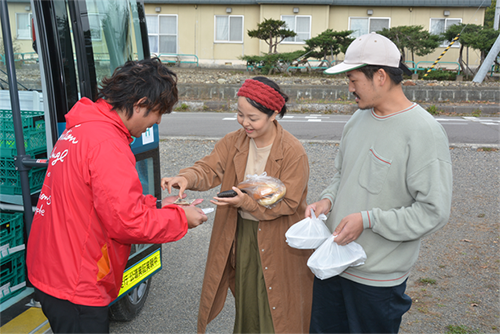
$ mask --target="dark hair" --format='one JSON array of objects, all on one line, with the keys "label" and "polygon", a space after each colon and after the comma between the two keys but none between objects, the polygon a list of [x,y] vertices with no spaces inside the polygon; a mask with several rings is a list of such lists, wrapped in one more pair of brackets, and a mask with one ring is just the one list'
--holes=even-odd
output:
[{"label": "dark hair", "polygon": [[98,93],[98,98],[103,98],[112,106],[114,110],[124,110],[128,119],[132,118],[134,105],[141,99],[145,97],[147,99],[138,106],[147,108],[146,115],[153,111],[159,111],[161,114],[170,113],[178,100],[177,77],[175,73],[170,70],[161,63],[160,58],[156,58],[145,59],[137,61],[128,61],[123,65],[115,69],[113,75],[109,78],[104,78]]},{"label": "dark hair", "polygon": [[360,71],[365,74],[365,75],[369,80],[373,79],[374,73],[378,71],[379,69],[383,69],[389,76],[391,80],[394,84],[398,84],[402,82],[403,80],[403,72],[402,70],[398,68],[385,66],[371,65],[367,65],[357,69]]},{"label": "dark hair", "polygon": [[[285,101],[285,105],[283,107],[279,112],[279,117],[282,118],[287,111],[286,103],[289,98],[286,94],[282,92],[278,84],[271,80],[265,77],[257,76],[252,79],[260,82],[272,88],[276,91],[283,97]],[[251,99],[247,97],[247,101],[254,107],[260,111],[264,113],[270,118],[276,111],[270,109]]]}]

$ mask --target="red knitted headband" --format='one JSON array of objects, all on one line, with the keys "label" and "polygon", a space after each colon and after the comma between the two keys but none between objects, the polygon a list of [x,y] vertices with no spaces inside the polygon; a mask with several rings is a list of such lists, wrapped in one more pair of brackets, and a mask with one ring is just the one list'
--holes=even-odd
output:
[{"label": "red knitted headband", "polygon": [[269,86],[259,81],[252,79],[247,79],[239,90],[237,94],[239,96],[247,97],[256,102],[271,110],[280,112],[285,104],[285,99],[276,90]]}]

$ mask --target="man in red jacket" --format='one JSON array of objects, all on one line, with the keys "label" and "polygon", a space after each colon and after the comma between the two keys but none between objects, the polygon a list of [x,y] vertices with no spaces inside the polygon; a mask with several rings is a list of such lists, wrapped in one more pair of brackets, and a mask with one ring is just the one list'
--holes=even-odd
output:
[{"label": "man in red jacket", "polygon": [[66,115],[66,129],[55,145],[51,154],[48,168],[37,206],[28,243],[27,256],[28,276],[42,305],[42,309],[55,333],[95,333],[109,332],[108,305],[118,296],[132,243],[165,243],[180,240],[186,233],[188,228],[196,227],[208,219],[202,210],[193,206],[185,207],[167,205],[160,209],[156,208],[156,198],[150,195],[143,195],[142,187],[135,167],[136,161],[130,147],[133,137],[138,137],[155,123],[159,124],[163,114],[170,113],[178,99],[175,74],[162,65],[158,58],[137,61],[130,61],[116,69],[112,77],[104,79],[96,103],[84,97]]}]

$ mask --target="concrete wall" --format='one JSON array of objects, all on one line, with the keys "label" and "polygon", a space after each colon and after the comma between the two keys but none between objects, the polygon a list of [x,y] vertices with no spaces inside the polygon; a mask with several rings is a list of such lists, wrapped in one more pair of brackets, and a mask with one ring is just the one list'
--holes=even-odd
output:
[{"label": "concrete wall", "polygon": [[[496,87],[483,87],[437,86],[404,86],[403,89],[406,95],[410,100],[421,103],[443,103],[447,102],[460,103],[481,101],[482,102],[500,103],[500,90]],[[349,93],[347,85],[343,86],[309,86],[287,85],[279,85],[290,98],[289,102],[303,102],[326,103],[344,101],[353,101],[352,95]],[[199,84],[179,84],[179,95],[180,99],[191,100],[237,100],[236,94],[241,85]]]}]

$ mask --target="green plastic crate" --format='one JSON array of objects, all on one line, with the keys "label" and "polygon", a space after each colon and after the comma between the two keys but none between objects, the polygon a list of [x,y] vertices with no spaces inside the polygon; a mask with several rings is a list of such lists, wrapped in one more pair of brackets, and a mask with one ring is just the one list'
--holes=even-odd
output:
[{"label": "green plastic crate", "polygon": [[[16,170],[14,160],[13,158],[0,157],[0,193],[8,195],[21,195],[22,191],[20,177],[20,173]],[[46,171],[46,167],[42,167],[38,168],[33,168],[28,171],[28,175],[30,188],[32,193],[41,189],[44,181]]]},{"label": "green plastic crate", "polygon": [[0,258],[1,258],[9,254],[7,250],[15,247],[24,244],[24,223],[23,219],[24,215],[20,212],[14,212],[0,211]]},{"label": "green plastic crate", "polygon": [[0,303],[1,303],[21,293],[26,287],[25,254],[25,250],[12,254],[7,257],[2,259],[0,263]]},{"label": "green plastic crate", "polygon": [[[24,143],[26,154],[33,155],[46,152],[46,133],[44,115],[44,111],[21,111],[21,115],[24,139]],[[12,157],[17,155],[13,119],[11,110],[0,110],[0,157]]]}]

